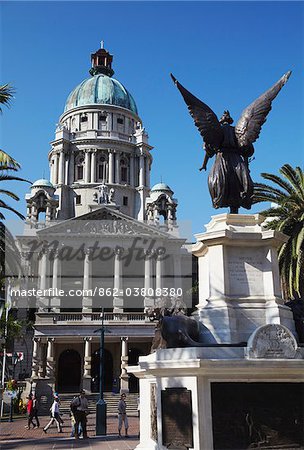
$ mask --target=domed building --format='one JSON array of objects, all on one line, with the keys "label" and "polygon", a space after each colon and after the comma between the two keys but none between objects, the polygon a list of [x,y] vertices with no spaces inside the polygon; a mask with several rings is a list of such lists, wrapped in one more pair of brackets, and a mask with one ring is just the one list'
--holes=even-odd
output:
[{"label": "domed building", "polygon": [[40,179],[33,183],[30,193],[26,195],[27,213],[24,235],[19,237],[28,282],[38,280],[36,302],[32,366],[30,381],[38,396],[48,399],[44,404],[46,409],[54,389],[63,395],[70,395],[84,388],[90,393],[99,390],[99,336],[94,332],[101,326],[101,315],[107,328],[104,351],[105,365],[104,387],[106,391],[138,391],[138,380],[127,374],[127,364],[137,364],[139,356],[150,352],[155,326],[148,317],[155,304],[170,292],[171,297],[182,297],[182,261],[187,252],[184,247],[185,240],[176,234],[176,213],[177,201],[173,197],[173,192],[164,182],[150,189],[151,146],[133,97],[120,81],[113,78],[112,55],[101,47],[91,58],[90,76],[74,88],[68,96],[58,124],[48,157],[50,169],[50,180]]},{"label": "domed building", "polygon": [[121,212],[139,220],[145,220],[145,201],[149,191],[152,157],[150,153],[152,149],[148,142],[148,136],[144,129],[133,97],[121,83],[113,78],[112,57],[105,49],[101,48],[91,56],[92,61],[91,76],[83,81],[71,91],[66,102],[63,115],[61,115],[49,156],[51,181],[56,187],[60,200],[58,214],[58,219],[65,219],[79,216],[90,211],[95,206],[98,187],[102,184],[106,185],[107,189],[112,191],[112,198],[119,207]]}]

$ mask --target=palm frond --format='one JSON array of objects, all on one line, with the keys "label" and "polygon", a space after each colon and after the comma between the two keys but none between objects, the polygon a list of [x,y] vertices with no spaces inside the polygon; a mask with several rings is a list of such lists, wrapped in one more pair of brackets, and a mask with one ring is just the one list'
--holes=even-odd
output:
[{"label": "palm frond", "polygon": [[20,164],[12,157],[7,153],[4,151],[0,149],[0,167],[1,169],[5,167],[7,169],[13,170],[13,169],[17,170],[21,168]]},{"label": "palm frond", "polygon": [[[2,208],[6,210],[10,211],[17,215],[17,216],[23,220],[25,219],[24,215],[23,215],[13,208],[8,205],[2,200],[0,198],[0,208]],[[0,219],[5,219],[5,217],[1,212],[0,215]]]},{"label": "palm frond", "polygon": [[0,194],[4,194],[14,199],[15,200],[19,201],[20,199],[17,195],[10,191],[4,189],[0,189]]},{"label": "palm frond", "polygon": [[0,182],[3,181],[22,181],[26,182],[30,184],[32,184],[31,181],[28,180],[23,178],[17,177],[13,175],[8,174],[4,174],[0,173]]},{"label": "palm frond", "polygon": [[[9,107],[11,103],[11,101],[15,92],[15,89],[8,83],[4,85],[1,85],[0,88],[0,103]],[[0,112],[2,112],[1,106],[0,108]]]},{"label": "palm frond", "polygon": [[294,191],[303,198],[303,188],[304,186],[302,182],[301,170],[298,166],[295,170],[289,164],[285,164],[280,170],[280,173],[288,179]]}]

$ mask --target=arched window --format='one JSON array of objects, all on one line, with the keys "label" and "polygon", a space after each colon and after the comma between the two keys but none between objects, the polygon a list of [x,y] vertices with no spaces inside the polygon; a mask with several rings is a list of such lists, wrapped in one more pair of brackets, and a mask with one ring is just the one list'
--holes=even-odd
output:
[{"label": "arched window", "polygon": [[105,155],[101,155],[98,160],[97,171],[97,175],[98,181],[108,182],[107,181],[107,162],[108,164],[107,158]]},{"label": "arched window", "polygon": [[128,160],[125,158],[121,158],[120,163],[120,182],[123,183],[128,183]]},{"label": "arched window", "polygon": [[84,176],[84,159],[83,155],[79,155],[76,159],[75,170],[75,181],[79,180],[83,180]]}]

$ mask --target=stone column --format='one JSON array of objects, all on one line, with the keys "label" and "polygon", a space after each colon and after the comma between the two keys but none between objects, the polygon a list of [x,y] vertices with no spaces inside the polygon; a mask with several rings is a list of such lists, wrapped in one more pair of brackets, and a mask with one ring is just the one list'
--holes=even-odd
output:
[{"label": "stone column", "polygon": [[61,284],[61,261],[59,258],[58,250],[54,252],[53,269],[52,288],[52,292],[53,296],[51,302],[51,307],[54,312],[60,312],[60,309],[61,299],[58,292],[60,290]]},{"label": "stone column", "polygon": [[44,309],[49,307],[48,306],[48,296],[47,296],[45,291],[47,290],[48,286],[48,267],[49,263],[48,256],[48,251],[46,248],[44,251],[43,249],[42,257],[39,261],[40,286],[40,290],[42,290],[43,291],[39,299],[40,301],[40,307]]},{"label": "stone column", "polygon": [[[160,252],[157,254],[156,261],[156,291],[162,289],[163,287],[163,254],[164,253]],[[158,298],[162,296],[160,294],[156,292],[156,297]]]},{"label": "stone column", "polygon": [[123,393],[128,393],[129,391],[129,376],[127,372],[128,360],[128,337],[121,337],[121,370],[120,381],[121,379],[120,386],[120,392]]},{"label": "stone column", "polygon": [[145,268],[144,277],[144,285],[145,293],[144,304],[144,308],[145,310],[149,308],[154,306],[153,284],[153,265],[152,267],[154,255],[152,251],[146,250],[145,253],[145,263],[144,270]]},{"label": "stone column", "polygon": [[58,161],[59,155],[56,153],[55,152],[54,159],[54,163],[53,178],[53,182],[54,184],[58,184]]},{"label": "stone column", "polygon": [[31,378],[38,378],[39,366],[39,353],[40,349],[39,346],[40,338],[34,338],[33,341],[33,350],[32,369]]},{"label": "stone column", "polygon": [[123,287],[122,270],[122,262],[121,258],[124,250],[121,248],[117,248],[115,249],[114,272],[114,288],[113,307],[113,311],[119,313],[119,312],[123,312],[123,298],[122,291]]},{"label": "stone column", "polygon": [[112,184],[114,183],[114,154],[113,150],[109,150],[109,183]]},{"label": "stone column", "polygon": [[59,155],[59,163],[58,184],[63,184],[64,182],[64,151],[62,150]]},{"label": "stone column", "polygon": [[52,217],[51,216],[51,208],[50,204],[47,204],[46,209],[46,214],[45,219],[46,217],[46,222],[49,222],[50,221]]},{"label": "stone column", "polygon": [[65,165],[64,182],[64,184],[68,184],[69,182],[69,156],[66,152],[65,154],[65,162],[64,160]]},{"label": "stone column", "polygon": [[49,162],[50,174],[50,180],[53,185],[54,183],[54,164],[52,163],[53,159],[52,155]]},{"label": "stone column", "polygon": [[87,113],[88,119],[88,130],[92,130],[93,128],[93,114],[95,113],[89,113],[88,115]]},{"label": "stone column", "polygon": [[46,374],[47,378],[54,379],[55,369],[54,350],[54,343],[55,339],[53,338],[48,338],[47,343],[47,355]]},{"label": "stone column", "polygon": [[91,313],[92,311],[92,265],[91,254],[92,250],[88,247],[85,252],[84,266],[83,285],[83,303],[82,307],[83,313]]},{"label": "stone column", "polygon": [[141,154],[140,156],[139,163],[139,186],[144,186],[145,182],[144,177],[145,179],[144,174],[145,160],[144,155]]},{"label": "stone column", "polygon": [[175,254],[173,255],[173,260],[174,280],[174,286],[175,290],[182,288],[182,282],[181,263],[181,255],[179,254]]},{"label": "stone column", "polygon": [[75,169],[75,156],[73,151],[72,150],[70,154],[69,165],[69,179],[68,183],[69,185],[73,184],[74,180],[75,173],[74,175]]},{"label": "stone column", "polygon": [[150,164],[150,160],[147,156],[146,159],[146,186],[149,187],[150,187],[150,170],[149,168]]},{"label": "stone column", "polygon": [[83,386],[82,386],[87,392],[91,392],[91,345],[92,337],[85,337],[84,340],[85,345],[84,352],[84,367],[83,382]]},{"label": "stone column", "polygon": [[96,181],[96,150],[93,150],[91,156],[91,183],[95,183]]},{"label": "stone column", "polygon": [[120,182],[120,152],[115,151],[115,183],[119,184]]},{"label": "stone column", "polygon": [[46,360],[45,357],[45,344],[40,341],[39,343],[38,350],[38,372],[39,378],[43,378],[45,375]]},{"label": "stone column", "polygon": [[87,150],[85,152],[85,183],[89,183],[90,181],[90,152],[91,151]]},{"label": "stone column", "polygon": [[130,157],[130,184],[131,186],[135,186],[135,179],[134,162],[134,157],[132,154]]}]

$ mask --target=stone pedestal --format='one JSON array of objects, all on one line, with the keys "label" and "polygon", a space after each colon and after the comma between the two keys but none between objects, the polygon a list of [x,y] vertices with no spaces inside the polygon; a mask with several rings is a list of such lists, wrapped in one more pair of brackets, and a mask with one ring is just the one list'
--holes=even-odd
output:
[{"label": "stone pedestal", "polygon": [[[225,448],[218,444],[220,440],[230,444],[232,439],[243,440],[256,444],[256,436],[251,435],[250,426],[258,423],[267,424],[269,431],[265,438],[270,444],[280,437],[282,443],[287,436],[275,436],[277,423],[282,423],[282,418],[294,417],[294,433],[291,437],[290,448],[303,441],[303,436],[297,433],[297,420],[301,428],[304,424],[302,413],[303,405],[304,379],[303,375],[304,363],[304,348],[299,348],[291,332],[283,325],[265,325],[256,330],[250,338],[247,347],[214,347],[161,349],[150,355],[139,358],[139,366],[129,367],[128,372],[134,373],[140,380],[140,442],[136,449],[147,450],[164,450],[168,448],[188,448],[194,450],[211,450],[215,448]],[[248,399],[257,398],[255,416],[252,416],[252,405]],[[247,394],[247,405],[239,398],[238,389]],[[297,404],[288,403],[288,393],[290,389]],[[272,413],[273,422],[267,422],[269,417],[262,416],[265,411]],[[271,395],[264,399],[262,393],[273,391]],[[278,407],[277,402],[284,403],[284,408]],[[250,448],[241,446],[234,447],[230,445],[229,448]],[[283,432],[284,426],[280,425],[279,430]],[[219,392],[226,395],[219,398]],[[236,396],[239,400],[233,402]],[[232,401],[232,407],[227,399]]]},{"label": "stone pedestal", "polygon": [[278,247],[288,239],[280,232],[263,229],[264,218],[259,214],[251,215],[221,214],[212,217],[210,223],[206,225],[206,232],[196,235],[197,242],[193,247],[193,254],[199,258],[199,293],[198,316],[200,321],[209,328],[219,343],[233,343],[247,341],[249,336],[257,327],[267,324],[282,324],[294,332],[294,324],[291,311],[288,307],[284,306],[281,294],[277,252]]}]

